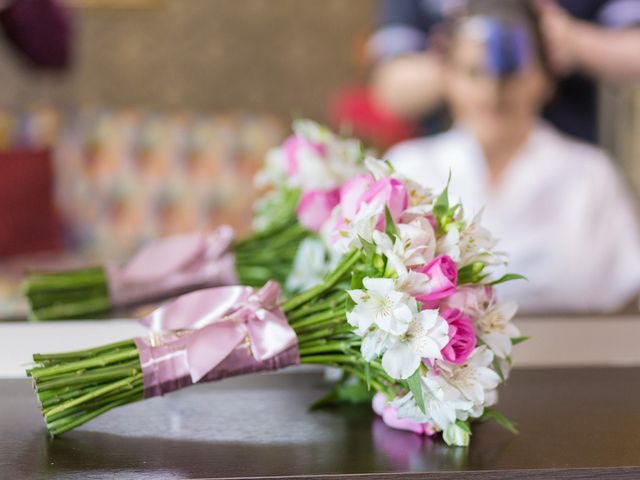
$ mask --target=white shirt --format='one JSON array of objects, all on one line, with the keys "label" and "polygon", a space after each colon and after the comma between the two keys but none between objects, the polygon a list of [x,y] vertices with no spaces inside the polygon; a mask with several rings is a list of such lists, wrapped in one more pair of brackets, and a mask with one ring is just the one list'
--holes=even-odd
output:
[{"label": "white shirt", "polygon": [[483,223],[500,241],[497,249],[508,253],[511,260],[508,271],[525,275],[529,281],[513,281],[499,287],[501,296],[518,300],[522,311],[532,312],[591,311],[612,311],[625,306],[640,290],[640,237],[637,218],[632,207],[632,198],[605,153],[599,149],[564,136],[550,126],[541,123],[532,132],[518,155],[505,169],[498,185],[490,186],[487,166],[482,151],[471,135],[458,128],[436,136],[404,142],[393,148],[386,156],[399,172],[437,191],[443,188],[451,171],[451,197],[461,200],[467,216],[484,208]]}]

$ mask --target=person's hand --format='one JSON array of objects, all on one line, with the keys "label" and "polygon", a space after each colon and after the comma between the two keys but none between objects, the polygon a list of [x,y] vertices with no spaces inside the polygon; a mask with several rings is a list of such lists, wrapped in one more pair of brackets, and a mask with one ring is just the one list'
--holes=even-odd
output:
[{"label": "person's hand", "polygon": [[555,0],[536,0],[535,5],[540,16],[540,27],[552,68],[555,73],[562,76],[567,75],[576,69],[578,60],[575,47],[575,38],[578,21],[573,18],[561,7],[557,4]]},{"label": "person's hand", "polygon": [[425,53],[415,53],[401,56],[381,63],[374,69],[371,80],[371,87],[375,100],[383,107],[392,112],[405,118],[419,118],[435,108],[442,100],[442,69],[441,60],[435,54]]}]

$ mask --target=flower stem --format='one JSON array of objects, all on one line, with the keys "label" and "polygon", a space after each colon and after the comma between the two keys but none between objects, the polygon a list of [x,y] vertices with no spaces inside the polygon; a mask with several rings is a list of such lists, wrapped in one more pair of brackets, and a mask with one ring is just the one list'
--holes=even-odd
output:
[{"label": "flower stem", "polygon": [[304,329],[308,327],[328,322],[327,321],[343,319],[346,314],[346,310],[342,309],[336,311],[332,310],[328,310],[318,314],[312,315],[307,318],[301,319],[297,322],[291,323],[291,327],[296,331]]},{"label": "flower stem", "polygon": [[281,306],[285,313],[289,313],[309,301],[321,295],[333,287],[353,266],[361,257],[361,252],[356,250],[345,256],[341,262],[335,270],[327,276],[325,280],[320,284],[294,297]]},{"label": "flower stem", "polygon": [[109,353],[86,359],[63,364],[54,365],[50,367],[45,367],[38,369],[34,369],[30,371],[31,375],[34,379],[40,379],[65,373],[77,371],[95,367],[103,367],[107,365],[138,357],[137,349],[133,348],[113,353]]},{"label": "flower stem", "polygon": [[62,412],[66,409],[76,406],[105,394],[113,391],[124,386],[129,386],[138,379],[142,379],[142,372],[135,375],[96,389],[88,393],[74,399],[68,400],[57,406],[52,408],[45,413],[44,414],[45,419],[56,413]]}]

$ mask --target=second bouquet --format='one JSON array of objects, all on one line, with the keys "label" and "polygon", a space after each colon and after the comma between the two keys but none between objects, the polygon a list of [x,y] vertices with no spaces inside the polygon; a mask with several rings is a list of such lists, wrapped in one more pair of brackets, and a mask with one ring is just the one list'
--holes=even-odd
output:
[{"label": "second bouquet", "polygon": [[315,284],[335,265],[339,258],[331,255],[316,234],[340,198],[340,186],[364,171],[364,153],[358,140],[337,136],[325,127],[309,120],[299,120],[293,123],[293,134],[282,145],[268,152],[263,169],[256,176],[256,185],[267,192],[257,201],[253,232],[244,238],[237,239],[231,227],[221,226],[211,232],[196,232],[171,236],[154,240],[145,245],[131,258],[122,264],[113,263],[92,268],[58,272],[35,272],[27,276],[22,288],[30,303],[30,319],[38,321],[83,318],[94,318],[111,310],[165,299],[200,288],[238,284],[261,287],[270,279],[278,280],[288,292],[295,292]]}]

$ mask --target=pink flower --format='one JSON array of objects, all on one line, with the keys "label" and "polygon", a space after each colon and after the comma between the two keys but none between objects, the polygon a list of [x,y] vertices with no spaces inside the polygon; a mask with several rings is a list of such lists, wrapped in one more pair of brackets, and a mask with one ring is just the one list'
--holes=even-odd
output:
[{"label": "pink flower", "polygon": [[449,335],[450,341],[441,351],[444,359],[451,363],[459,365],[464,364],[476,346],[476,336],[472,320],[459,309],[448,309],[441,312],[441,316],[446,320],[449,325]]},{"label": "pink flower", "polygon": [[[345,183],[340,192],[340,202],[342,209],[342,216],[347,219],[351,219],[357,214],[364,204],[378,203],[388,207],[394,222],[398,222],[402,214],[407,208],[409,199],[408,194],[404,185],[401,181],[391,178],[385,178],[375,181],[372,176],[368,175],[361,175]],[[375,228],[380,230],[384,230],[386,223],[385,215],[382,213]]]},{"label": "pink flower", "polygon": [[340,190],[340,201],[343,217],[348,218],[353,218],[357,213],[360,208],[363,194],[369,189],[374,182],[373,176],[366,174],[364,175],[359,175],[345,183]]},{"label": "pink flower", "polygon": [[435,428],[429,423],[419,423],[407,418],[398,418],[396,408],[389,404],[383,393],[377,393],[372,400],[372,405],[374,412],[381,416],[384,423],[388,426],[395,429],[410,431],[419,434],[429,435],[430,436],[436,433]]},{"label": "pink flower", "polygon": [[335,189],[329,191],[315,190],[311,190],[304,193],[298,206],[296,212],[298,219],[303,226],[309,230],[315,232],[319,232],[326,221],[330,218],[333,208],[339,203],[340,197],[339,189]]},{"label": "pink flower", "polygon": [[451,309],[458,309],[462,311],[466,314],[472,317],[476,317],[486,310],[494,302],[494,291],[491,286],[473,285],[465,285],[458,288],[456,292],[444,301],[444,306]]},{"label": "pink flower", "polygon": [[[363,194],[360,202],[369,204],[379,202],[388,207],[392,218],[395,224],[399,221],[402,214],[407,208],[409,199],[406,189],[403,183],[397,179],[385,177],[375,181]],[[377,229],[383,231],[386,226],[386,219],[383,212],[380,217],[376,226]]]},{"label": "pink flower", "polygon": [[315,143],[301,137],[294,136],[289,137],[284,143],[282,148],[283,148],[285,155],[287,172],[289,176],[294,176],[298,173],[299,167],[298,169],[299,154],[301,150],[308,149],[320,156],[325,156],[325,149],[324,145]]},{"label": "pink flower", "polygon": [[429,277],[429,292],[424,294],[417,295],[416,299],[422,303],[424,308],[433,308],[435,301],[448,297],[456,292],[458,276],[456,263],[448,256],[444,255],[435,258],[424,267],[415,271],[419,272]]}]

